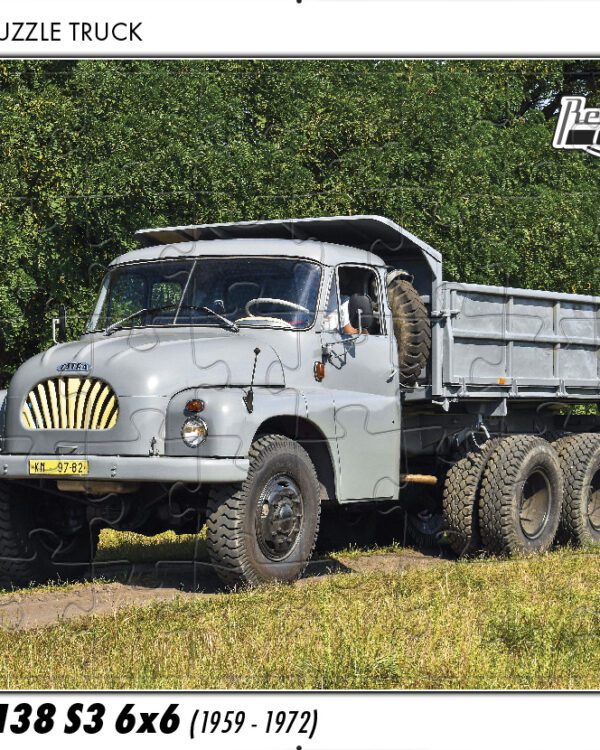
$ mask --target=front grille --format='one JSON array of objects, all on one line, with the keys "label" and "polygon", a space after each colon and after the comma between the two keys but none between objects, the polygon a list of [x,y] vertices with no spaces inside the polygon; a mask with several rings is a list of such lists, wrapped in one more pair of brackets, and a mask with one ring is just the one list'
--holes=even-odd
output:
[{"label": "front grille", "polygon": [[111,386],[101,380],[94,378],[58,377],[41,382],[30,391],[25,401],[22,412],[22,423],[29,429],[75,429],[98,430],[111,429],[118,419],[118,400]]}]

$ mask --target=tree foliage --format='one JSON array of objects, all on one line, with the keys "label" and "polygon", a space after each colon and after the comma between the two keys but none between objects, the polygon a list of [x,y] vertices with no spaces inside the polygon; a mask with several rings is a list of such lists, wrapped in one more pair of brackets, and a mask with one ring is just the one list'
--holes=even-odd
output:
[{"label": "tree foliage", "polygon": [[49,319],[63,301],[83,326],[107,262],[136,245],[132,234],[139,227],[330,214],[379,213],[397,221],[444,253],[445,278],[588,293],[600,292],[597,262],[600,161],[584,153],[553,150],[551,143],[561,95],[586,94],[589,104],[599,104],[599,63],[580,61],[96,61],[0,62],[0,250],[4,272],[0,278],[0,372],[6,378],[22,360],[49,344]]}]

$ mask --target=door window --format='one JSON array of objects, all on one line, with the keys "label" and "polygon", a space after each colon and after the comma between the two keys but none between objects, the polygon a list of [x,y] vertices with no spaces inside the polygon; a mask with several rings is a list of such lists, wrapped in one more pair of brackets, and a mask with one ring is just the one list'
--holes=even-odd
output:
[{"label": "door window", "polygon": [[368,298],[373,310],[373,317],[362,332],[372,335],[381,335],[383,331],[379,284],[378,276],[372,269],[360,266],[340,266],[332,280],[328,303],[324,320],[324,329],[328,331],[338,330],[342,333],[353,335],[360,332],[352,324],[357,324],[357,320],[351,320],[353,306],[358,302],[359,307],[361,298]]}]

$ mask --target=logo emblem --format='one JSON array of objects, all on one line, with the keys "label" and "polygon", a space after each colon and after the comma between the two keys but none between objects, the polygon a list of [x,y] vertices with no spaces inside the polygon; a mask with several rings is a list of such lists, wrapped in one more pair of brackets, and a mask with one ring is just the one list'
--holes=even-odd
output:
[{"label": "logo emblem", "polygon": [[560,149],[581,150],[600,158],[600,108],[586,108],[586,98],[579,96],[568,96],[561,99],[561,108],[553,141],[554,148]]},{"label": "logo emblem", "polygon": [[58,372],[63,373],[74,373],[89,372],[91,369],[91,364],[86,362],[67,362],[63,363],[56,368]]}]

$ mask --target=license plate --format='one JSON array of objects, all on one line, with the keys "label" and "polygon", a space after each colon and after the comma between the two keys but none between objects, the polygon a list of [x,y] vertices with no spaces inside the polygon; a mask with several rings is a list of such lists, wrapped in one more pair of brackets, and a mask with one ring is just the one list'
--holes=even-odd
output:
[{"label": "license plate", "polygon": [[89,462],[86,460],[38,460],[34,459],[29,461],[29,475],[56,476],[84,476],[88,474],[89,468]]}]

